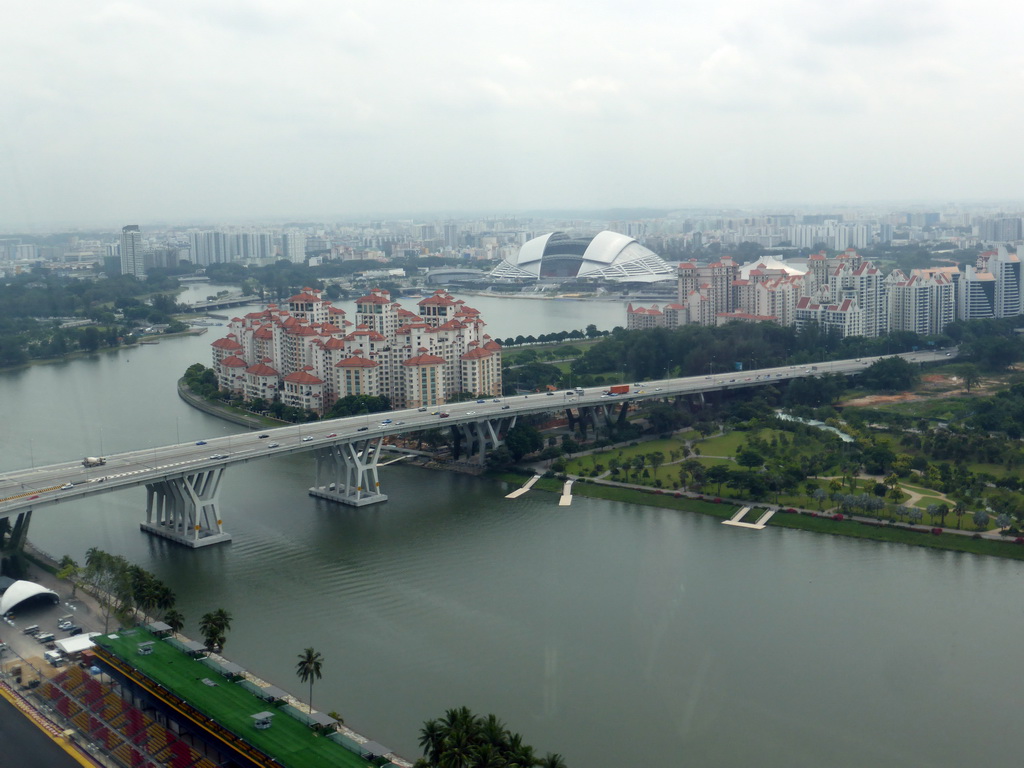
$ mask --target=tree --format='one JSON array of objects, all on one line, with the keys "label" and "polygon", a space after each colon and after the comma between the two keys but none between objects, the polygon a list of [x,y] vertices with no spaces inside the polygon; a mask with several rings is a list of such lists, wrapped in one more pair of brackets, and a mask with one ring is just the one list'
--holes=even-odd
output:
[{"label": "tree", "polygon": [[969,394],[972,387],[980,383],[980,374],[976,365],[968,364],[962,367],[960,372],[964,389]]},{"label": "tree", "polygon": [[823,510],[823,503],[826,498],[828,494],[825,490],[820,488],[817,488],[813,491],[812,496],[818,503],[819,511]]},{"label": "tree", "polygon": [[761,467],[764,463],[764,459],[762,455],[753,449],[745,448],[739,451],[736,457],[737,463],[751,471],[757,467]]},{"label": "tree", "polygon": [[179,611],[172,608],[166,612],[163,620],[171,629],[173,633],[178,633],[184,628],[185,622],[185,616]]},{"label": "tree", "polygon": [[722,484],[728,480],[730,475],[730,469],[724,464],[715,464],[708,468],[706,472],[706,477],[708,481],[713,482],[717,484],[717,493],[720,494]]},{"label": "tree", "polygon": [[564,758],[558,753],[547,753],[543,759],[539,763],[540,768],[567,768]]},{"label": "tree", "polygon": [[307,647],[303,652],[299,654],[296,669],[296,673],[302,683],[309,682],[309,702],[310,714],[313,710],[312,703],[312,690],[314,681],[322,678],[321,674],[323,659],[322,654],[311,647]]},{"label": "tree", "polygon": [[529,425],[523,424],[516,424],[506,435],[505,444],[515,461],[520,461],[526,454],[540,450],[543,446],[543,439],[537,429]]},{"label": "tree", "polygon": [[82,570],[75,560],[68,555],[64,555],[60,562],[60,568],[56,575],[58,578],[70,581],[73,589],[72,594],[73,599],[76,595],[77,589]]},{"label": "tree", "polygon": [[972,520],[978,530],[984,530],[988,526],[990,518],[989,514],[983,510],[978,510],[972,515]]},{"label": "tree", "polygon": [[957,518],[957,529],[961,529],[961,521],[964,514],[966,513],[967,509],[966,503],[961,499],[957,499],[954,504],[953,511]]},{"label": "tree", "polygon": [[226,639],[226,634],[230,628],[232,617],[228,612],[221,608],[203,615],[200,621],[200,631],[204,638],[204,644],[209,652],[215,648],[223,649]]}]

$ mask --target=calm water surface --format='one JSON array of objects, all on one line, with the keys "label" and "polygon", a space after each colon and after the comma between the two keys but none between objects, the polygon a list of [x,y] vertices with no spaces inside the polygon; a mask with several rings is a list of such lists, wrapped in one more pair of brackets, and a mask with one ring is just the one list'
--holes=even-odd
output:
[{"label": "calm water surface", "polygon": [[[1022,564],[770,529],[760,532],[732,529],[697,515],[581,498],[561,509],[553,495],[534,492],[510,502],[501,483],[395,465],[381,472],[389,503],[361,509],[337,507],[304,495],[312,479],[312,459],[298,455],[232,468],[225,476],[222,501],[233,544],[198,552],[182,550],[138,531],[146,494],[139,488],[39,511],[30,535],[45,551],[82,557],[90,545],[126,555],[171,583],[194,635],[200,614],[222,606],[235,616],[226,652],[260,676],[301,694],[293,663],[303,647],[314,646],[325,654],[324,679],[313,688],[316,708],[339,711],[351,725],[413,759],[419,725],[455,705],[498,714],[542,751],[560,751],[573,767],[649,764],[716,766],[944,766],[1017,764],[1013,739],[1022,697],[1012,669],[1024,623]],[[238,428],[194,411],[176,399],[173,382],[190,362],[209,362],[208,335],[0,375],[5,421],[1,469],[228,433]],[[511,300],[509,317],[539,303]],[[504,327],[492,319],[495,336],[527,332]]]}]

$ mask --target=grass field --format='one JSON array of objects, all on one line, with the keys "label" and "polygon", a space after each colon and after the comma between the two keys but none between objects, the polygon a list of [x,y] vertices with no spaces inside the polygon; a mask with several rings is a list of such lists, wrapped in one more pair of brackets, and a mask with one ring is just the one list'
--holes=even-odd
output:
[{"label": "grass field", "polygon": [[[251,715],[265,711],[273,711],[273,705],[257,697],[239,685],[228,681],[210,668],[142,629],[122,633],[95,637],[94,641],[129,666],[137,670],[245,741],[289,768],[364,768],[373,765],[335,742],[317,735],[307,726],[283,712],[279,712],[274,716],[271,729],[256,730]],[[152,655],[138,655],[138,643],[154,640]],[[214,686],[203,683],[204,679],[214,681]]]}]

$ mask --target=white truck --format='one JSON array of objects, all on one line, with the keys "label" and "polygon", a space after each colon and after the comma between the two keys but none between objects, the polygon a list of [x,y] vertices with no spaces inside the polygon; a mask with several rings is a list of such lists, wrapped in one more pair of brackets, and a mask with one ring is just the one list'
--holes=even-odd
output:
[{"label": "white truck", "polygon": [[92,467],[102,466],[106,464],[105,458],[101,457],[85,457],[82,461],[82,465],[87,468]]}]

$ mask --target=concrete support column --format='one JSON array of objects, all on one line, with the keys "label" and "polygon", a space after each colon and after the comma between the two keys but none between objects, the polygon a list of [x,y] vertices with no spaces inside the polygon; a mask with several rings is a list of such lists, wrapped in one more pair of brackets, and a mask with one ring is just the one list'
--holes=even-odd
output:
[{"label": "concrete support column", "polygon": [[460,424],[457,427],[465,443],[467,456],[471,457],[471,461],[481,466],[485,464],[487,451],[500,447],[504,443],[503,435],[516,424],[516,416],[491,419],[481,419],[477,421]]},{"label": "concrete support column", "polygon": [[180,544],[194,548],[230,541],[232,536],[223,530],[222,519],[218,509],[219,484],[225,467],[219,467],[163,480],[146,485],[147,492],[146,521],[139,524],[141,529]]},{"label": "concrete support column", "polygon": [[387,496],[379,491],[378,463],[383,437],[373,437],[330,446],[316,450],[315,485],[309,489],[310,495],[353,506],[360,506],[387,501]]}]

